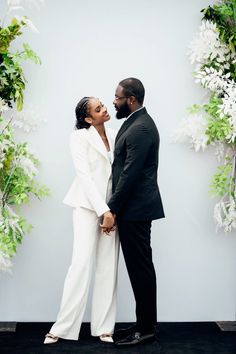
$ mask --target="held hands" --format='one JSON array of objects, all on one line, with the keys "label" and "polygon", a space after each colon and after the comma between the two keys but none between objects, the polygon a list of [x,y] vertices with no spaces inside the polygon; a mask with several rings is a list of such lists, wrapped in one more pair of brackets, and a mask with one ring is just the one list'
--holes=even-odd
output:
[{"label": "held hands", "polygon": [[101,225],[100,223],[100,227],[101,227],[103,232],[109,235],[110,231],[116,230],[115,229],[115,223],[116,225],[115,218],[116,216],[109,211],[108,211],[103,214],[103,221]]}]

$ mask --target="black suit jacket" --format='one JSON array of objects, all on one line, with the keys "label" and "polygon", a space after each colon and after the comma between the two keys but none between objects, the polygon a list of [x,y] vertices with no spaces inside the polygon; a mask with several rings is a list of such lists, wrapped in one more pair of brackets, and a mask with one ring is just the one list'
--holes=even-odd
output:
[{"label": "black suit jacket", "polygon": [[113,194],[108,204],[110,210],[120,218],[127,220],[152,220],[164,217],[164,213],[161,198],[157,181],[158,157],[159,149],[159,134],[156,126],[153,120],[148,114],[144,107],[133,114],[121,127],[117,135],[115,144],[114,159],[112,170]]}]

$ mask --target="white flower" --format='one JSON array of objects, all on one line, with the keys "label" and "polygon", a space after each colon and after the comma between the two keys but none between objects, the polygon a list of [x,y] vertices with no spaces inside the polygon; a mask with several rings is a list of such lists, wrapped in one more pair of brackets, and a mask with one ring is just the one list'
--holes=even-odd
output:
[{"label": "white flower", "polygon": [[0,97],[0,114],[8,110],[9,108],[9,107],[6,102],[2,99]]},{"label": "white flower", "polygon": [[39,33],[38,29],[36,27],[30,19],[29,19],[25,16],[21,16],[15,15],[14,17],[16,18],[18,22],[22,22],[30,28],[33,32],[38,33]]},{"label": "white flower", "polygon": [[190,45],[189,55],[191,63],[198,63],[205,64],[209,59],[213,60],[216,59],[220,63],[225,61],[225,56],[230,53],[230,49],[224,44],[220,42],[219,36],[219,32],[215,23],[208,21],[203,20],[201,24],[199,33],[194,38]]},{"label": "white flower", "polygon": [[226,206],[227,208],[227,213],[224,220],[223,224],[225,231],[225,232],[229,232],[233,229],[231,228],[236,228],[236,205],[235,200],[231,197],[229,202],[228,202]]},{"label": "white flower", "polygon": [[15,240],[15,234],[18,233],[23,236],[23,231],[20,226],[19,223],[19,217],[13,210],[9,205],[5,204],[5,207],[4,207],[7,211],[7,215],[5,216],[4,217],[1,211],[0,216],[0,231],[4,232],[7,234],[9,233],[10,229],[11,229],[13,233],[13,237]]},{"label": "white flower", "polygon": [[223,159],[225,151],[225,148],[223,143],[219,142],[218,142],[213,145],[216,145],[215,149],[215,153],[216,157],[219,162]]},{"label": "white flower", "polygon": [[222,212],[222,204],[223,202],[221,201],[217,203],[214,208],[214,218],[217,224],[216,226],[217,230],[222,227],[223,223]]},{"label": "white flower", "polygon": [[34,164],[31,160],[30,158],[24,156],[20,156],[17,160],[17,166],[21,167],[28,176],[32,179],[37,173],[38,172],[37,169]]},{"label": "white flower", "polygon": [[26,24],[33,32],[38,33],[39,33],[38,29],[36,27],[30,19],[26,18],[25,17],[23,21],[26,23]]},{"label": "white flower", "polygon": [[195,149],[196,152],[200,150],[200,149],[205,150],[205,149],[207,145],[208,138],[205,132],[207,128],[207,121],[203,115],[199,114],[194,114],[187,118],[184,118],[181,122],[179,128],[177,129],[176,130],[172,136],[173,141],[175,142],[180,141],[184,142],[186,141],[190,141],[191,146]]},{"label": "white flower", "polygon": [[216,222],[216,226],[217,230],[222,227],[226,233],[232,231],[233,228],[236,228],[236,205],[235,200],[232,196],[228,201],[224,201],[222,200],[218,203],[215,205],[214,212],[214,217]]},{"label": "white flower", "polygon": [[43,123],[41,122],[46,122],[46,120],[41,118],[39,113],[38,113],[30,107],[28,109],[21,112],[17,112],[12,123],[12,126],[16,128],[22,129],[26,132],[28,133],[31,131],[35,131],[39,124]]},{"label": "white flower", "polygon": [[200,71],[196,72],[195,77],[196,79],[196,83],[201,83],[204,87],[208,88],[212,91],[219,93],[221,93],[228,89],[227,88],[230,82],[229,77],[230,74],[223,75],[223,73],[222,69],[216,70],[216,69],[212,67],[208,68],[209,67],[205,67],[200,70]]},{"label": "white flower", "polygon": [[230,74],[224,75],[221,69],[217,70],[212,67],[206,67],[201,70],[195,74],[197,84],[199,82],[205,87],[216,93],[221,96],[222,104],[220,104],[218,112],[222,118],[226,115],[232,128],[232,132],[226,138],[228,142],[235,142],[236,136],[236,85],[234,81],[229,78]]},{"label": "white flower", "polygon": [[223,95],[222,99],[222,103],[219,107],[219,112],[223,115],[224,115],[228,116],[229,122],[233,129],[232,134],[228,137],[226,138],[233,142],[236,136],[236,84],[231,81],[231,83],[230,81],[225,89],[224,97]]},{"label": "white flower", "polygon": [[8,272],[12,273],[11,272],[12,263],[9,256],[4,253],[0,250],[0,271]]}]

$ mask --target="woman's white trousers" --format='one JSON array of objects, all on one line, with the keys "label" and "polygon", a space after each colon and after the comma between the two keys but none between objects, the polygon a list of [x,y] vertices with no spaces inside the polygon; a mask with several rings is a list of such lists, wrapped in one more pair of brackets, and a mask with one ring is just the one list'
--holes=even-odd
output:
[{"label": "woman's white trousers", "polygon": [[84,208],[76,208],[73,212],[74,238],[72,261],[65,280],[63,294],[60,309],[55,323],[52,327],[50,331],[53,335],[66,339],[78,340],[81,325],[86,306],[92,272],[94,269],[94,284],[92,300],[91,333],[94,336],[98,336],[104,333],[113,333],[115,324],[116,306],[117,270],[119,247],[118,235],[115,231],[111,232],[111,236],[102,233],[100,227],[101,219],[96,216],[95,212]]}]

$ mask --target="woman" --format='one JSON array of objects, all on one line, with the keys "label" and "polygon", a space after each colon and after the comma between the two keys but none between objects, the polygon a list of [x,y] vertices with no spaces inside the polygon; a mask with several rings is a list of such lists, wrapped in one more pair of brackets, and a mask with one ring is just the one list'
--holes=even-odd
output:
[{"label": "woman", "polygon": [[[115,134],[111,129],[104,127],[104,123],[110,119],[106,107],[97,99],[93,97],[83,97],[76,107],[76,130],[72,133],[70,141],[71,152],[77,175],[63,202],[74,208],[73,214],[74,236],[73,252],[71,265],[66,276],[60,310],[56,321],[45,338],[44,344],[49,344],[57,342],[59,338],[77,340],[78,338],[87,300],[90,280],[94,262],[95,260],[95,267],[91,322],[91,336],[99,336],[102,341],[111,342],[115,324],[116,302],[117,268],[119,243],[117,234],[112,226],[114,221],[106,202],[111,194],[111,167]],[[101,225],[103,217],[110,221],[111,231],[107,234],[102,232]]]}]

